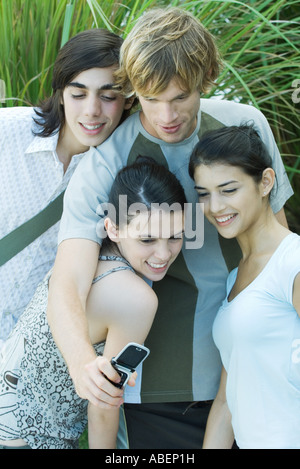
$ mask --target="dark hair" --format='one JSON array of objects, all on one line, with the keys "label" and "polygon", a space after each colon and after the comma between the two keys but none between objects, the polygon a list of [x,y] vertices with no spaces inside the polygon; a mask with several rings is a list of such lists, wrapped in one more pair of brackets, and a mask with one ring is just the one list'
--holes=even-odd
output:
[{"label": "dark hair", "polygon": [[267,168],[272,166],[272,160],[266,147],[259,135],[252,125],[247,125],[225,127],[206,133],[199,141],[196,145],[190,158],[189,169],[189,175],[193,178],[196,167],[202,164],[207,165],[211,165],[215,163],[225,164],[238,167],[250,176],[254,177],[255,183],[261,180],[263,171]]},{"label": "dark hair", "polygon": [[64,88],[80,73],[95,67],[106,68],[119,63],[119,51],[123,40],[118,36],[104,29],[91,29],[82,32],[71,38],[60,50],[54,63],[52,85],[53,92],[52,96],[40,104],[40,108],[35,110],[36,114],[40,117],[34,121],[42,128],[40,131],[35,131],[35,134],[43,137],[47,137],[59,131],[65,125],[65,117],[63,105],[61,103],[62,95]]},{"label": "dark hair", "polygon": [[[120,170],[115,179],[110,192],[109,201],[115,208],[117,213],[117,217],[119,216],[119,195],[127,195],[127,206],[139,203],[143,205],[147,210],[151,209],[152,204],[168,204],[168,206],[178,203],[183,211],[186,198],[182,185],[173,173],[169,171],[166,167],[158,163],[153,159],[149,157],[140,157],[137,158],[136,162]],[[120,221],[118,217],[115,224],[119,225]]]},{"label": "dark hair", "polygon": [[[113,183],[110,193],[108,203],[112,205],[114,213],[109,215],[117,226],[130,223],[131,217],[127,210],[134,204],[139,204],[149,212],[153,208],[153,204],[157,204],[162,208],[162,204],[168,204],[171,210],[181,209],[184,210],[184,205],[186,202],[186,198],[183,187],[175,175],[164,166],[157,163],[154,159],[147,157],[138,157],[136,162],[121,169],[118,173]],[[120,196],[126,196],[126,206],[122,207],[120,203]],[[103,241],[103,247],[108,245],[111,242],[107,236]]]}]

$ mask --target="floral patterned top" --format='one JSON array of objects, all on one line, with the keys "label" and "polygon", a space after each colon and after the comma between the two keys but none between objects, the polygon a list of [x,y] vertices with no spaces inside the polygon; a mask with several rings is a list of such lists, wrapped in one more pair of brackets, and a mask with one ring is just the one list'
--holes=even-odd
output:
[{"label": "floral patterned top", "polygon": [[[48,283],[51,273],[49,273],[38,287],[32,300],[18,322],[15,328],[5,344],[0,356],[0,440],[24,439],[32,449],[76,449],[78,445],[78,439],[87,425],[87,409],[88,401],[79,397],[76,392],[66,364],[55,343],[51,333],[46,314],[48,294]],[[116,270],[127,269],[134,270],[124,259],[112,256],[108,257],[100,256],[99,260],[119,260],[126,262],[127,266],[119,266]],[[105,341],[94,345],[95,351],[100,356],[103,352]],[[111,269],[104,274],[113,273],[116,269]],[[104,276],[99,276],[95,281],[99,280]]]}]

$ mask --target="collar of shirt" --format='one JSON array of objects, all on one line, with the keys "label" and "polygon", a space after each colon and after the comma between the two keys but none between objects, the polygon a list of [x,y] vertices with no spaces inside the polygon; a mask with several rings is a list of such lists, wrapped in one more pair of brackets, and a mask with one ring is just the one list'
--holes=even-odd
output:
[{"label": "collar of shirt", "polygon": [[56,149],[58,140],[59,132],[57,132],[57,133],[47,138],[36,136],[34,138],[27,148],[25,152],[25,154],[30,154],[45,151],[56,152]]},{"label": "collar of shirt", "polygon": [[[61,165],[63,164],[59,159],[56,150],[57,145],[58,141],[59,133],[58,131],[57,133],[45,138],[43,137],[35,136],[32,141],[28,146],[25,152],[25,155],[33,155],[42,152],[49,152],[53,157],[57,165]],[[71,161],[69,166],[71,169],[75,163],[77,166],[77,160],[82,157],[85,153],[79,153],[72,156]]]}]

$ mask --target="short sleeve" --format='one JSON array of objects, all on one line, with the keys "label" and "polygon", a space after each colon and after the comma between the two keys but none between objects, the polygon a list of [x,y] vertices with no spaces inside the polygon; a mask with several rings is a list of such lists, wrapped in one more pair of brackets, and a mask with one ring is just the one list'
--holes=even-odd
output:
[{"label": "short sleeve", "polygon": [[270,202],[273,212],[276,213],[282,209],[288,199],[293,195],[293,191],[287,175],[286,170],[272,132],[266,117],[259,111],[257,109],[253,109],[256,115],[255,122],[261,137],[267,147],[272,160],[272,166],[276,175],[276,180],[271,193]]},{"label": "short sleeve", "polygon": [[74,173],[69,184],[64,197],[64,205],[58,238],[58,243],[70,238],[81,238],[91,240],[101,244],[103,232],[103,205],[107,202],[110,189],[115,177],[116,171],[109,167],[97,149],[91,147],[90,149],[79,164]]},{"label": "short sleeve", "polygon": [[287,302],[291,304],[293,303],[293,287],[295,278],[300,271],[300,236],[294,234],[290,239],[287,248],[283,253],[278,263],[278,275],[280,279],[280,284],[278,287],[281,291],[282,295]]}]

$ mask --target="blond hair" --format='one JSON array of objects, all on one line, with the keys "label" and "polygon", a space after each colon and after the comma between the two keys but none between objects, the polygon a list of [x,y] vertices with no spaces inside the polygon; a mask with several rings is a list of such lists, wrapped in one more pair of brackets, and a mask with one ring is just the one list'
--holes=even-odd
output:
[{"label": "blond hair", "polygon": [[164,91],[173,78],[178,79],[180,86],[187,92],[199,91],[205,93],[210,89],[218,75],[221,63],[218,51],[213,37],[201,23],[191,13],[175,7],[168,7],[164,9],[160,8],[151,9],[138,19],[122,45],[120,53],[120,67],[115,76],[116,83],[120,86],[126,96],[130,96],[136,92],[141,94],[156,95]]}]

